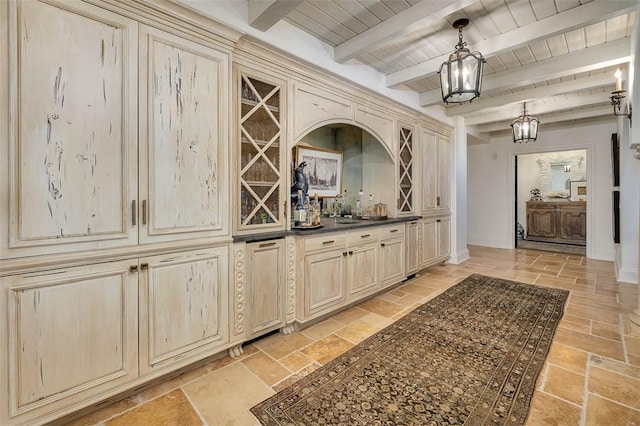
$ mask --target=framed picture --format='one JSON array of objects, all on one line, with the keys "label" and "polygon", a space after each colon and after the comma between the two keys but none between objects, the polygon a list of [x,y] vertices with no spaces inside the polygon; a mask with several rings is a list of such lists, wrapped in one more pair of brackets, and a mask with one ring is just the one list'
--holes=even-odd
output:
[{"label": "framed picture", "polygon": [[308,194],[312,196],[317,193],[319,197],[334,197],[341,192],[342,188],[343,157],[343,153],[339,151],[313,147],[297,147],[296,167],[303,161],[307,164],[303,171],[309,185]]},{"label": "framed picture", "polygon": [[587,202],[587,181],[570,181],[570,201],[582,201]]}]

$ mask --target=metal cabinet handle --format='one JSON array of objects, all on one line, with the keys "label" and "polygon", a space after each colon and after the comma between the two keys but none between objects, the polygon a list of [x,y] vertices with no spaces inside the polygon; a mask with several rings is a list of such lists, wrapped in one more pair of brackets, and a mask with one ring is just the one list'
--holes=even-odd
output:
[{"label": "metal cabinet handle", "polygon": [[140,269],[144,271],[144,270],[148,270],[149,266],[149,264],[147,263],[143,263],[140,265]]},{"label": "metal cabinet handle", "polygon": [[268,247],[276,245],[276,242],[270,242],[268,243],[263,243],[258,246],[261,248]]},{"label": "metal cabinet handle", "polygon": [[346,252],[341,253],[344,254],[342,255],[346,257],[348,253]]},{"label": "metal cabinet handle", "polygon": [[362,237],[360,238],[367,238],[371,236],[370,234],[365,234],[360,236]]},{"label": "metal cabinet handle", "polygon": [[330,240],[322,242],[323,246],[324,245],[335,243],[335,240]]},{"label": "metal cabinet handle", "polygon": [[132,200],[132,225],[135,226],[137,225],[137,204],[136,200]]},{"label": "metal cabinet handle", "polygon": [[385,243],[381,243],[381,247],[385,247]]},{"label": "metal cabinet handle", "polygon": [[437,223],[441,222],[441,219],[436,219],[436,222],[439,222]]},{"label": "metal cabinet handle", "polygon": [[129,268],[129,272],[132,273],[134,273],[138,271],[138,265],[131,265]]},{"label": "metal cabinet handle", "polygon": [[437,196],[437,206],[439,207],[441,203],[441,197],[439,196]]},{"label": "metal cabinet handle", "polygon": [[143,200],[142,203],[142,224],[145,225],[147,224],[147,200]]},{"label": "metal cabinet handle", "polygon": [[349,253],[348,251],[349,255],[353,255],[353,251],[349,251]]},{"label": "metal cabinet handle", "polygon": [[390,230],[390,233],[393,233],[398,232],[398,229],[397,229]]}]

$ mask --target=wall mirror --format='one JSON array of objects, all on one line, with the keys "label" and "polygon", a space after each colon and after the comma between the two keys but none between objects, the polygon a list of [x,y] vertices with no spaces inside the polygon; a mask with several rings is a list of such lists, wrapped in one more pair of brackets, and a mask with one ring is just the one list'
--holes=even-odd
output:
[{"label": "wall mirror", "polygon": [[571,165],[568,163],[551,163],[550,166],[550,190],[570,190],[569,184],[571,176]]}]

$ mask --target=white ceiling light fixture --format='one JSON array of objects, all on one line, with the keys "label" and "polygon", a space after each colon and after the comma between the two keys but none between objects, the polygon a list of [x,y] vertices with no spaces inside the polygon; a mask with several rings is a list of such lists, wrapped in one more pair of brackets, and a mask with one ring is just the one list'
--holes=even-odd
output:
[{"label": "white ceiling light fixture", "polygon": [[526,107],[526,103],[524,103],[523,112],[518,118],[511,123],[513,138],[513,143],[526,143],[535,141],[537,139],[537,135],[539,122],[535,117],[531,117],[527,112]]},{"label": "white ceiling light fixture", "polygon": [[466,47],[467,43],[463,42],[462,29],[469,24],[469,20],[465,18],[457,19],[453,24],[453,27],[458,29],[458,43],[455,47],[456,50],[449,56],[448,61],[442,64],[438,72],[440,76],[442,98],[445,104],[462,104],[472,101],[480,95],[482,79],[483,65],[486,61],[480,52],[472,52]]}]

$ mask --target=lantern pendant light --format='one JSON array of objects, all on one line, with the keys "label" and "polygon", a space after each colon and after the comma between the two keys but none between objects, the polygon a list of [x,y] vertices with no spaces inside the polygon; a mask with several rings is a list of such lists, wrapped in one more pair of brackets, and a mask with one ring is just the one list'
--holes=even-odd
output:
[{"label": "lantern pendant light", "polygon": [[456,20],[453,24],[453,27],[458,29],[458,34],[459,40],[454,52],[450,55],[448,61],[442,64],[439,71],[442,95],[442,98],[445,104],[460,104],[472,101],[480,95],[483,66],[485,60],[481,53],[477,52],[472,52],[466,47],[467,43],[463,41],[462,30],[470,21],[465,18]]},{"label": "lantern pendant light", "polygon": [[526,107],[526,103],[524,103],[523,114],[511,123],[513,138],[513,143],[523,143],[532,142],[537,139],[537,134],[539,121],[535,117],[531,117],[527,112]]}]

